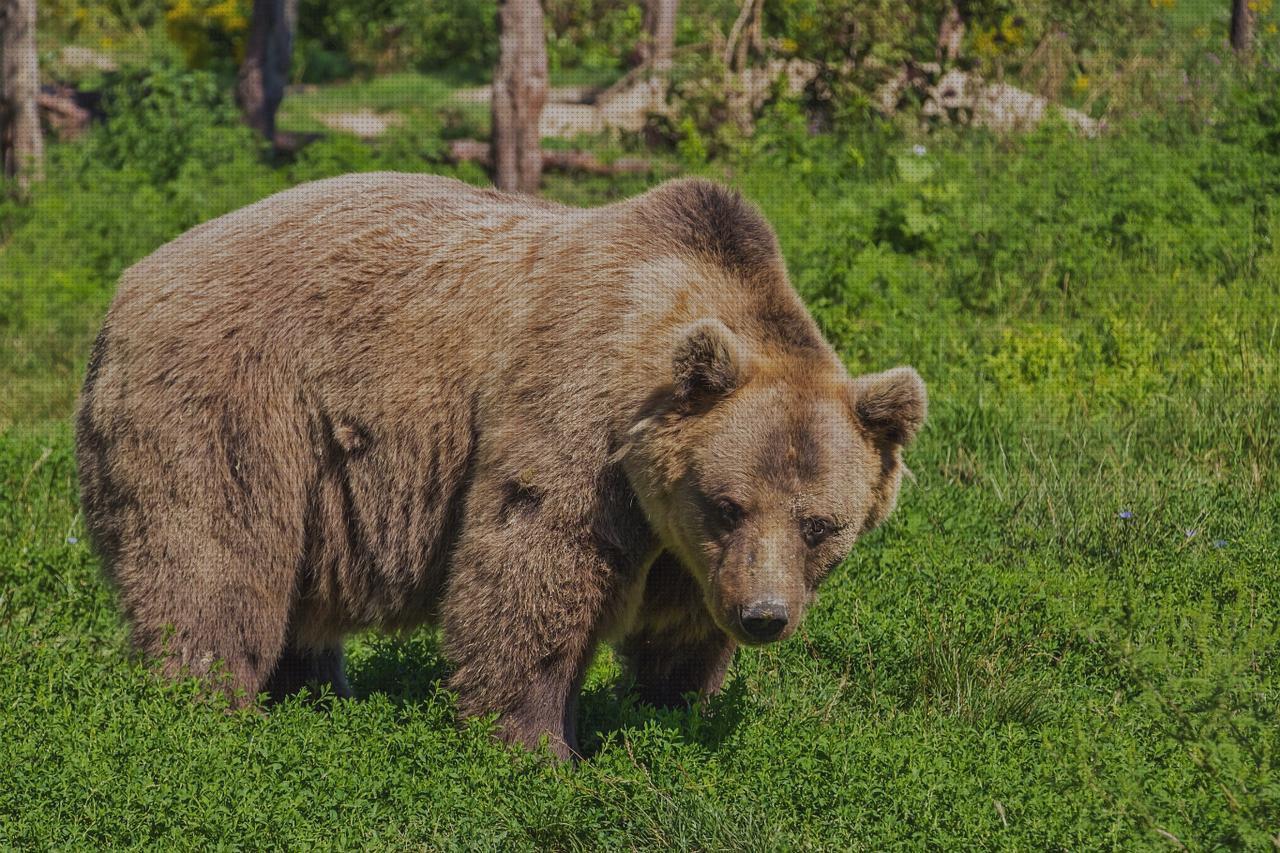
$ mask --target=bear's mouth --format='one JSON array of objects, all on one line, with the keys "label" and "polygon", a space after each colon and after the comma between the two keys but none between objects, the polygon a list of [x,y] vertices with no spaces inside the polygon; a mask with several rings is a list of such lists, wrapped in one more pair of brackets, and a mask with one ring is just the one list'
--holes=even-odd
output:
[{"label": "bear's mouth", "polygon": [[721,596],[721,582],[728,569],[729,554],[725,549],[707,547],[707,545],[688,547],[687,541],[682,541],[675,547],[671,548],[681,566],[694,580],[701,592],[703,606],[718,629],[739,644],[749,646],[762,646],[785,639],[794,632],[794,619],[789,624],[786,620],[775,630],[757,626],[754,632],[743,621],[744,612],[749,606],[737,602],[730,604]]},{"label": "bear's mouth", "polygon": [[704,605],[715,624],[722,632],[740,644],[750,646],[762,646],[784,639],[794,631],[786,618],[778,618],[781,613],[751,613],[748,605],[738,603],[730,604],[721,599],[718,580],[723,575],[725,567],[723,557],[707,574],[705,581],[698,579],[703,592]]}]

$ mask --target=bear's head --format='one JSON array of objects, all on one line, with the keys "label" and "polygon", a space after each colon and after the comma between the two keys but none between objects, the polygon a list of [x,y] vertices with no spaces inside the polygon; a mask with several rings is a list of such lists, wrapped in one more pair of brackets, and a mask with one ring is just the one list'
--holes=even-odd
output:
[{"label": "bear's head", "polygon": [[680,330],[672,362],[672,382],[660,392],[667,400],[632,426],[623,465],[658,537],[697,580],[707,609],[721,630],[747,645],[777,641],[793,634],[822,579],[846,557],[857,538],[880,523],[894,507],[904,466],[900,454],[924,423],[927,402],[924,384],[914,369],[902,367],[853,379],[832,355],[797,360],[755,350],[716,319],[702,319]]}]

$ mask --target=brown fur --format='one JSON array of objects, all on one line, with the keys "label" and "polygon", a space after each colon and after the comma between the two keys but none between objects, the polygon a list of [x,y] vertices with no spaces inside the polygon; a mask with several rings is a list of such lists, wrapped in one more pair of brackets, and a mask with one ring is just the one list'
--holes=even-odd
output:
[{"label": "brown fur", "polygon": [[[573,750],[576,692],[598,641],[617,642],[645,699],[662,703],[718,688],[737,643],[749,642],[740,615],[760,595],[788,606],[790,634],[821,578],[894,505],[901,468],[899,453],[924,418],[924,386],[909,368],[852,381],[794,295],[769,225],[740,197],[705,181],[677,181],[616,205],[585,211],[421,175],[365,174],[303,185],[194,229],[127,270],[92,354],[78,415],[78,457],[86,519],[140,647],[168,672],[204,674],[222,660],[243,703],[265,690],[279,697],[315,680],[347,693],[340,666],[343,636],[362,628],[400,629],[439,623],[463,714],[499,712],[503,736],[530,745],[545,733],[560,756]],[[836,526],[818,543],[807,538],[818,515]],[[727,525],[723,502],[732,496],[742,511]]]}]

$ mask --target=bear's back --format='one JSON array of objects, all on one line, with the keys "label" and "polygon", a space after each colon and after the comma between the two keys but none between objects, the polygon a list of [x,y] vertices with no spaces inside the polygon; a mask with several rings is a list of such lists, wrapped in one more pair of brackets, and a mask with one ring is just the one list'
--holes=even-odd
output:
[{"label": "bear's back", "polygon": [[423,340],[474,348],[479,344],[455,339],[467,330],[478,336],[502,320],[500,307],[517,304],[523,297],[518,267],[544,235],[572,231],[560,224],[574,209],[430,175],[373,173],[343,176],[300,185],[191,229],[124,271],[108,316],[106,332],[116,356],[127,346],[129,367],[151,374],[182,369],[183,362],[199,357],[191,372],[207,377],[223,362],[248,357],[264,367],[288,359],[314,365],[348,361],[360,352],[399,362],[419,351]]},{"label": "bear's back", "polygon": [[395,256],[419,258],[449,244],[453,236],[497,219],[546,221],[570,210],[538,199],[516,196],[434,175],[384,172],[346,175],[299,185],[190,229],[126,270],[119,281],[115,303],[123,306],[138,301],[141,309],[158,301],[172,304],[186,296],[207,299],[216,291],[268,287],[277,295],[292,285],[300,289],[327,284],[324,262],[349,261],[363,254],[390,264]]}]

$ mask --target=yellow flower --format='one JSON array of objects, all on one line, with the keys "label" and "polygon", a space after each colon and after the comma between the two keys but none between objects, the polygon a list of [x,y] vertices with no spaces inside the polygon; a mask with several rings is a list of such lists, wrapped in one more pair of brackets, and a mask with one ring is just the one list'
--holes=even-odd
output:
[{"label": "yellow flower", "polygon": [[224,30],[230,33],[245,29],[247,25],[247,20],[241,12],[239,0],[223,0],[225,1],[213,6],[208,10],[209,17],[220,22]]},{"label": "yellow flower", "polygon": [[999,53],[999,48],[995,41],[996,30],[992,30],[979,32],[974,41],[974,49],[980,56],[991,57]]},{"label": "yellow flower", "polygon": [[1017,45],[1021,43],[1022,39],[1022,31],[1021,27],[1016,26],[1014,16],[1010,14],[1004,17],[1001,23],[1000,32],[1006,42],[1011,45]]},{"label": "yellow flower", "polygon": [[165,16],[168,21],[175,22],[187,18],[191,16],[191,12],[189,0],[179,0],[167,11]]},{"label": "yellow flower", "polygon": [[1073,83],[1073,89],[1078,93],[1082,93],[1088,90],[1090,84],[1090,80],[1088,76],[1084,74],[1078,74]]},{"label": "yellow flower", "polygon": [[1280,28],[1274,23],[1266,24],[1265,31],[1268,35],[1274,35],[1280,32]]}]

